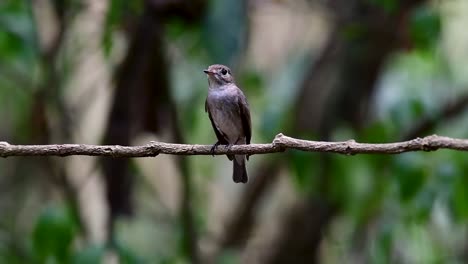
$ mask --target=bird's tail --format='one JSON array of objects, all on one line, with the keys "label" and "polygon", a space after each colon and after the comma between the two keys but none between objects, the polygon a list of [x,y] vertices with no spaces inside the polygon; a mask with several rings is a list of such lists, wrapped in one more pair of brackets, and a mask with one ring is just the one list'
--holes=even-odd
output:
[{"label": "bird's tail", "polygon": [[245,162],[245,155],[235,155],[235,157],[233,160],[233,181],[236,183],[247,183],[248,179]]}]

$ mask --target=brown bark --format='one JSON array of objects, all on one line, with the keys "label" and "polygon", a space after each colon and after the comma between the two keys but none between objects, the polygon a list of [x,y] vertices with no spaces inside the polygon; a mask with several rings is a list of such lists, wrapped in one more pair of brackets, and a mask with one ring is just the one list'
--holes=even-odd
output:
[{"label": "brown bark", "polygon": [[[424,151],[434,151],[440,149],[448,149],[462,151],[468,151],[468,139],[458,139],[434,135],[402,142],[388,143],[359,143],[353,140],[337,142],[315,141],[310,141],[301,139],[297,139],[278,134],[272,143],[266,144],[234,145],[229,148],[220,146],[214,151],[214,155],[239,154],[262,154],[282,152],[288,149],[299,150],[309,152],[334,153],[347,155],[366,154],[398,154],[407,152]],[[74,155],[98,156],[118,158],[154,157],[160,154],[164,154],[184,156],[193,155],[212,155],[211,149],[212,145],[197,145],[154,142],[141,146],[99,145],[74,144],[52,145],[11,145],[6,142],[0,142],[0,157],[27,156],[58,156],[62,157]]]},{"label": "brown bark", "polygon": [[[109,144],[123,144],[128,145],[131,139],[141,132],[149,132],[157,134],[162,134],[168,130],[176,142],[184,142],[183,137],[177,122],[177,114],[174,102],[170,95],[169,66],[166,61],[164,42],[164,23],[171,18],[178,17],[185,21],[193,22],[200,19],[205,6],[205,1],[163,0],[146,0],[143,13],[138,19],[135,26],[129,25],[129,30],[131,37],[129,50],[123,62],[116,75],[116,91],[104,143]],[[107,193],[111,211],[111,229],[114,218],[119,215],[129,215],[132,210],[132,176],[129,171],[129,161],[125,159],[116,163],[113,159],[103,159],[103,162],[108,189]],[[190,204],[190,176],[187,162],[183,158],[178,158],[182,178],[182,192],[181,219],[184,232],[184,247],[193,264],[198,262],[198,254]]]}]

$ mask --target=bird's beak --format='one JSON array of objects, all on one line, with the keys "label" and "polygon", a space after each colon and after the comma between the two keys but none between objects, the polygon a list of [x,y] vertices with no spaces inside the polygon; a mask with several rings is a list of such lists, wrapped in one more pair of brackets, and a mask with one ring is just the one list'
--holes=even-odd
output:
[{"label": "bird's beak", "polygon": [[203,71],[203,72],[209,75],[215,74],[213,72],[207,69],[206,69],[204,70]]}]

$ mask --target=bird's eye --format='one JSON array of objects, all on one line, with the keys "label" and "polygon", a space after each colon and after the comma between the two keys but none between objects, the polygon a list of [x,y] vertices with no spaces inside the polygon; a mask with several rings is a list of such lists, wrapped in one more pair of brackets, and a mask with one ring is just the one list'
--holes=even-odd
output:
[{"label": "bird's eye", "polygon": [[225,69],[222,69],[221,71],[222,75],[225,75],[229,72]]}]

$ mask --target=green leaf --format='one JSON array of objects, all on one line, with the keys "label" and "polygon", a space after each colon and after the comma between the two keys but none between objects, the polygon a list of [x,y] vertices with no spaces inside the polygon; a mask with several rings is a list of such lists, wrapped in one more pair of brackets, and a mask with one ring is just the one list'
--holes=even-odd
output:
[{"label": "green leaf", "polygon": [[426,176],[426,172],[423,165],[417,159],[415,155],[419,154],[402,154],[401,157],[395,159],[395,175],[398,183],[400,194],[400,199],[404,202],[411,200],[421,189],[425,182]]},{"label": "green leaf", "polygon": [[425,112],[425,106],[421,100],[410,100],[409,105],[411,113],[415,120],[424,116]]},{"label": "green leaf", "polygon": [[4,3],[0,4],[0,58],[2,63],[7,64],[6,60],[16,61],[14,62],[25,60],[29,62],[37,56],[35,28],[32,20],[27,1],[7,1]]},{"label": "green leaf", "polygon": [[441,19],[439,15],[432,9],[426,6],[422,6],[414,11],[411,17],[410,24],[410,30],[411,36],[416,47],[420,49],[428,49],[433,47],[438,39],[441,31]]},{"label": "green leaf", "polygon": [[363,135],[359,137],[359,140],[363,142],[376,142],[374,143],[386,142],[390,141],[395,137],[397,133],[393,123],[389,122],[385,123],[386,122],[375,122],[364,130],[362,134],[364,134]]},{"label": "green leaf", "polygon": [[392,246],[394,238],[393,236],[394,232],[391,226],[387,225],[388,226],[383,226],[376,237],[375,241],[372,241],[373,247],[371,247],[370,263],[390,263],[388,259],[391,259],[392,250]]},{"label": "green leaf", "polygon": [[311,191],[316,188],[318,183],[316,176],[316,172],[320,167],[317,162],[317,155],[312,155],[314,154],[298,151],[291,151],[290,155],[288,155],[291,167],[293,171],[293,179],[296,186],[298,190],[302,192],[307,193]]},{"label": "green leaf", "polygon": [[468,219],[468,192],[466,191],[468,184],[468,176],[466,175],[460,175],[456,181],[455,182],[452,200],[452,204],[455,215],[458,219],[460,221],[464,221]]},{"label": "green leaf", "polygon": [[72,242],[77,230],[75,222],[71,213],[63,208],[53,207],[49,207],[44,210],[39,217],[34,228],[33,235],[33,248],[39,263],[45,263],[50,261],[58,263],[66,263],[70,255],[71,245]]}]

